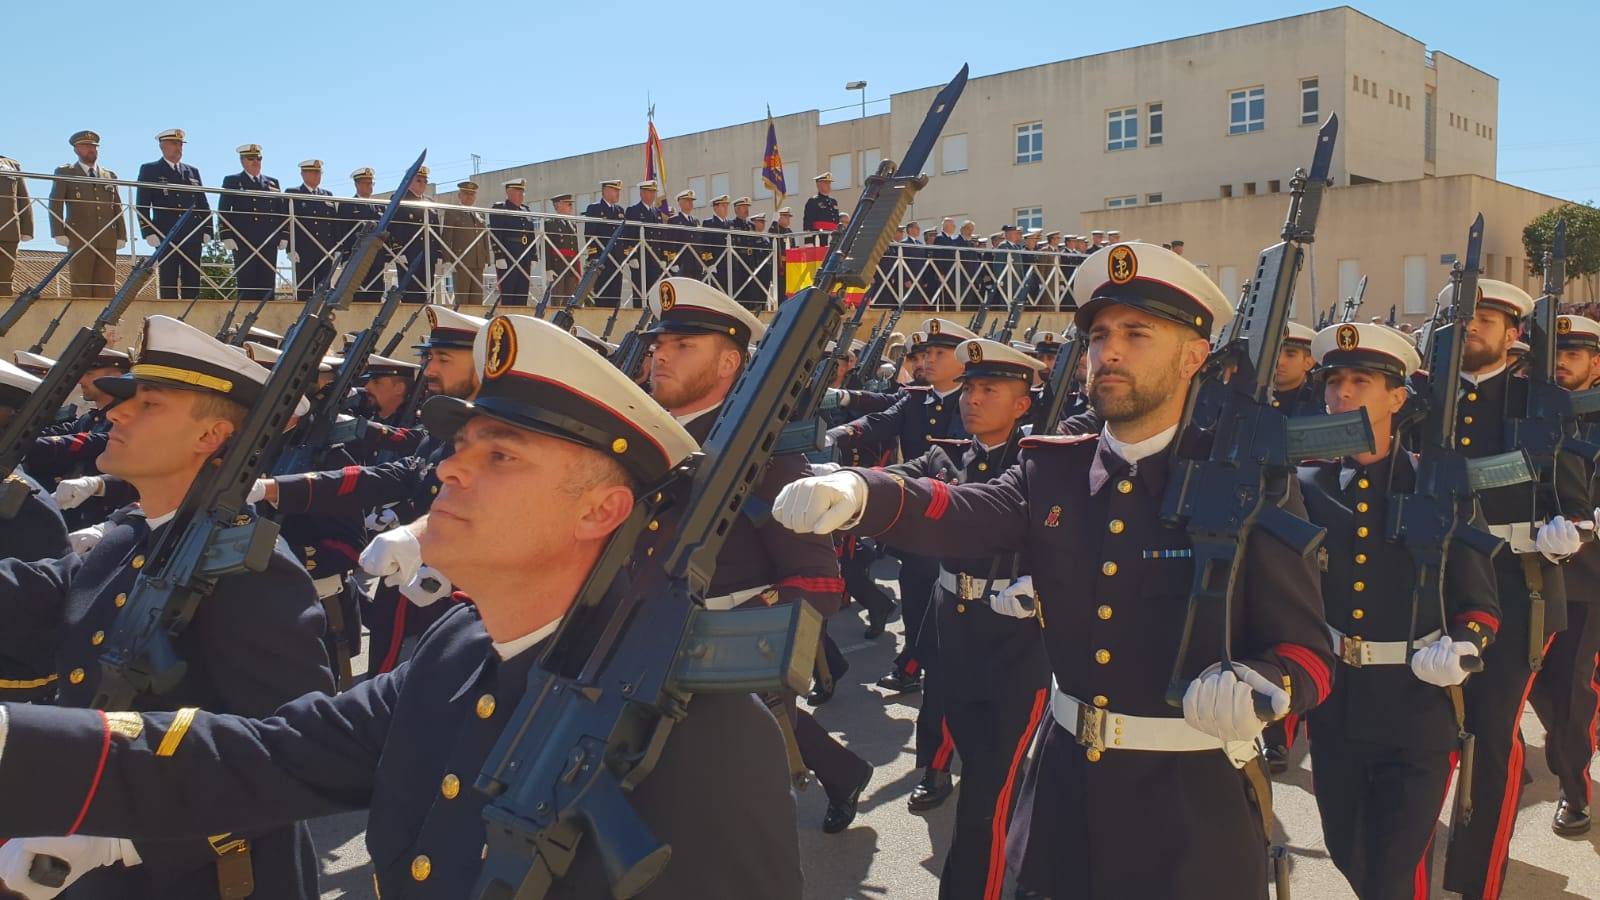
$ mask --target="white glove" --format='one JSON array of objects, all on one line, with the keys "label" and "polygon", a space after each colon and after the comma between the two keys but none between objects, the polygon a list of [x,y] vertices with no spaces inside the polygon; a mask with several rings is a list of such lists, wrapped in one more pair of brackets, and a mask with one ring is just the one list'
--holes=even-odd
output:
[{"label": "white glove", "polygon": [[123,239],[118,239],[115,246],[119,250],[127,245],[127,241]]},{"label": "white glove", "polygon": [[1455,641],[1447,636],[1443,636],[1412,654],[1410,668],[1419,680],[1438,687],[1447,687],[1461,684],[1469,676],[1460,663],[1463,656],[1479,656],[1479,648],[1471,641]]},{"label": "white glove", "polygon": [[833,409],[843,406],[847,397],[846,391],[836,388],[829,388],[825,390],[825,395],[820,404],[819,409],[824,410]]},{"label": "white glove", "polygon": [[802,478],[783,487],[772,506],[773,518],[789,530],[801,533],[830,534],[858,520],[865,509],[867,492],[865,480],[853,472],[843,471],[822,476]]},{"label": "white glove", "polygon": [[75,478],[64,479],[58,483],[53,493],[57,505],[64,510],[74,509],[90,498],[104,494],[105,479],[100,476],[86,476]]},{"label": "white glove", "polygon": [[991,610],[1002,615],[1020,619],[1034,618],[1037,607],[1037,600],[1031,576],[1023,576],[1004,589],[996,593],[988,602]]},{"label": "white glove", "polygon": [[505,270],[507,267],[507,261],[502,258],[496,258],[494,261],[494,268],[497,270]]},{"label": "white glove", "polygon": [[1535,540],[1535,547],[1554,563],[1578,552],[1581,546],[1581,540],[1576,526],[1562,516],[1556,516],[1539,528]]},{"label": "white glove", "polygon": [[268,488],[272,480],[269,478],[258,478],[253,484],[245,499],[246,504],[254,504],[265,500]]},{"label": "white glove", "polygon": [[402,272],[409,264],[407,257],[403,254],[396,254],[395,259],[399,267],[401,267]]},{"label": "white glove", "polygon": [[65,235],[57,235],[54,239],[57,244],[64,247],[69,246],[69,238]]},{"label": "white glove", "polygon": [[28,242],[33,240],[34,235],[30,233],[25,233],[20,235],[20,242]]},{"label": "white glove", "polygon": [[398,517],[392,508],[384,508],[367,515],[364,519],[364,525],[367,531],[375,534],[387,531],[398,524]]},{"label": "white glove", "polygon": [[104,525],[92,525],[82,529],[68,533],[69,545],[74,552],[80,555],[86,554],[95,547],[104,536],[105,530]]},{"label": "white glove", "polygon": [[[8,889],[29,900],[49,900],[93,869],[120,863],[131,867],[143,862],[132,842],[124,839],[78,835],[69,837],[37,837],[12,839],[0,848],[0,878]],[[37,856],[52,857],[66,863],[69,869],[62,887],[48,887],[34,882],[28,875]]]},{"label": "white glove", "polygon": [[146,243],[152,248],[159,247],[162,239],[157,235],[152,234],[145,238]]},{"label": "white glove", "polygon": [[1280,717],[1288,712],[1290,697],[1281,687],[1273,684],[1249,667],[1235,663],[1231,672],[1222,672],[1218,663],[1211,666],[1187,688],[1183,701],[1184,720],[1192,727],[1227,742],[1253,741],[1259,737],[1265,725],[1255,713],[1253,694],[1260,693],[1270,697],[1274,715]]},{"label": "white glove", "polygon": [[447,277],[454,273],[455,267],[455,263],[446,263],[441,268],[440,277]]},{"label": "white glove", "polygon": [[423,565],[417,571],[414,577],[400,587],[401,594],[416,606],[425,607],[451,595],[454,589],[449,579],[437,570],[429,566]]},{"label": "white glove", "polygon": [[808,466],[809,475],[814,476],[820,476],[832,474],[841,470],[842,466],[834,462],[826,462],[822,463],[813,463]]},{"label": "white glove", "polygon": [[299,257],[298,253],[294,252],[289,252],[288,256],[291,262],[298,263],[299,261]]},{"label": "white glove", "polygon": [[224,246],[228,251],[233,252],[237,251],[237,243],[232,239],[224,239],[222,242]]},{"label": "white glove", "polygon": [[392,529],[376,536],[361,553],[359,562],[364,571],[374,576],[385,576],[384,583],[393,586],[405,585],[413,580],[422,566],[420,543],[408,529],[403,527]]}]

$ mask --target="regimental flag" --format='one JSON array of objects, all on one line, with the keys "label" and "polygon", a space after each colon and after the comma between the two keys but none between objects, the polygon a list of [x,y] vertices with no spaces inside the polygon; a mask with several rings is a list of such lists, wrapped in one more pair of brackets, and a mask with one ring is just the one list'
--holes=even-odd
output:
[{"label": "regimental flag", "polygon": [[647,139],[645,143],[645,158],[644,179],[656,181],[659,189],[659,208],[665,215],[669,210],[668,194],[662,142],[654,126],[652,105],[649,116]]},{"label": "regimental flag", "polygon": [[762,178],[765,185],[776,197],[775,205],[780,205],[787,193],[783,169],[783,164],[776,133],[775,124],[769,106],[767,110],[768,128],[763,158]]}]

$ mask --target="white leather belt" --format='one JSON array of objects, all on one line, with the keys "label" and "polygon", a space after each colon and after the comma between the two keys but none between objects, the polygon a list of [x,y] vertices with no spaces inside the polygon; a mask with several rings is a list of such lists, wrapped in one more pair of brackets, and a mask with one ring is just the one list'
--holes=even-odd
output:
[{"label": "white leather belt", "polygon": [[988,594],[984,594],[984,585],[990,582],[987,578],[960,573],[954,573],[941,568],[938,578],[938,585],[961,600],[985,600],[997,594],[1011,585],[1014,581],[1007,579],[995,579],[990,586]]},{"label": "white leather belt", "polygon": [[[1056,724],[1075,736],[1077,742],[1092,751],[1117,750],[1138,750],[1168,752],[1188,752],[1230,749],[1224,741],[1191,727],[1182,717],[1142,717],[1126,715],[1085,703],[1053,686],[1051,706]],[[1251,742],[1237,742],[1247,746]]]},{"label": "white leather belt", "polygon": [[771,589],[771,586],[763,586],[703,599],[703,605],[706,609],[714,611],[725,611],[733,609]]},{"label": "white leather belt", "polygon": [[1517,523],[1492,524],[1488,525],[1488,531],[1507,542],[1511,551],[1518,554],[1532,553],[1536,551],[1536,529],[1544,523],[1515,522]]},{"label": "white leather belt", "polygon": [[[1376,665],[1397,665],[1406,664],[1408,647],[1406,641],[1378,642],[1347,636],[1330,626],[1328,630],[1333,640],[1335,654],[1347,664],[1353,667],[1362,667]],[[1411,642],[1410,649],[1421,649],[1442,636],[1442,630],[1434,631]]]},{"label": "white leather belt", "polygon": [[319,599],[325,599],[336,595],[342,592],[344,588],[344,575],[334,575],[313,579],[313,583]]}]

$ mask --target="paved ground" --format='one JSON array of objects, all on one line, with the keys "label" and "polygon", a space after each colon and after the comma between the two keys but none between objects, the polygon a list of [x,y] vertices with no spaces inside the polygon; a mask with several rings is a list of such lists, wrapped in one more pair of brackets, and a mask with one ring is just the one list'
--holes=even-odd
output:
[{"label": "paved ground", "polygon": [[[877,768],[854,826],[840,835],[823,835],[819,826],[827,802],[817,786],[798,796],[809,900],[876,900],[880,898],[936,898],[937,874],[950,833],[955,797],[930,814],[911,814],[904,802],[917,779],[911,742],[918,695],[887,699],[871,684],[889,667],[900,626],[896,621],[889,634],[869,644],[861,639],[861,625],[852,615],[840,615],[830,628],[852,662],[834,700],[818,711],[818,719]],[[1556,837],[1548,828],[1557,788],[1543,765],[1543,731],[1530,711],[1524,724],[1533,783],[1524,790],[1504,893],[1506,900],[1595,900],[1600,897],[1600,829],[1580,841]],[[1326,856],[1302,744],[1290,772],[1276,780],[1275,805],[1295,861],[1294,900],[1351,900],[1354,896]],[[364,815],[349,815],[320,820],[313,827],[322,856],[324,898],[375,898],[362,832]],[[1446,838],[1443,827],[1435,846],[1442,847]],[[1599,760],[1591,771],[1600,780]],[[1130,810],[1130,814],[1151,814],[1151,810]]]}]

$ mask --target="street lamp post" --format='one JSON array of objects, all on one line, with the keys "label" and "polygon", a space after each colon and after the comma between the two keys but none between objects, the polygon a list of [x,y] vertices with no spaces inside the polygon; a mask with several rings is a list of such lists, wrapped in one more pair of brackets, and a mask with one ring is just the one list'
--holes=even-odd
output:
[{"label": "street lamp post", "polygon": [[845,86],[845,90],[859,90],[861,93],[861,117],[865,118],[866,108],[866,92],[867,82],[862,80],[848,82]]}]

